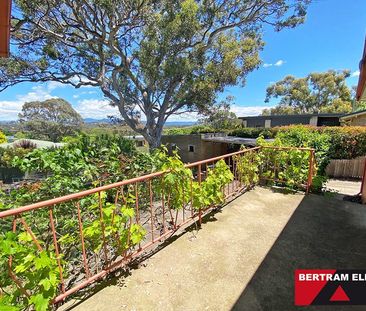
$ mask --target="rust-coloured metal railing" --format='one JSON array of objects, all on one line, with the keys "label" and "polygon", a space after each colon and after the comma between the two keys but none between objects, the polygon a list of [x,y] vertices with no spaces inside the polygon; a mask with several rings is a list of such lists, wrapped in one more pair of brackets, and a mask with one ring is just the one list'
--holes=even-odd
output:
[{"label": "rust-coloured metal railing", "polygon": [[[239,161],[245,157],[251,164],[262,151],[269,150],[273,152],[290,150],[295,150],[309,154],[308,177],[304,188],[308,192],[312,181],[314,161],[314,150],[305,148],[265,147],[256,147],[185,165],[192,171],[193,179],[190,180],[190,194],[183,195],[182,205],[180,209],[172,207],[173,198],[165,187],[163,182],[169,171],[162,171],[52,199],[13,209],[0,212],[0,220],[3,228],[8,224],[11,231],[16,232],[20,231],[28,233],[38,250],[46,249],[54,253],[57,263],[60,283],[59,292],[53,303],[61,302],[67,297],[124,265],[134,258],[173,234],[180,228],[191,224],[197,220],[201,223],[202,217],[215,206],[210,206],[205,209],[194,209],[192,202],[192,183],[196,182],[199,186],[207,177],[209,169],[215,166],[218,161],[224,160],[232,172],[234,179],[222,189],[225,200],[229,200],[248,189],[256,183],[253,179],[243,183],[243,176],[238,169]],[[114,202],[115,206],[128,207],[134,211],[123,223],[127,230],[126,242],[129,246],[125,249],[114,248],[110,245],[117,240],[110,237],[109,224],[104,212],[108,205],[108,202]],[[94,219],[98,217],[101,243],[99,248],[92,249],[93,242],[86,238],[86,226],[92,226]],[[284,168],[272,163],[258,164],[257,176],[262,173],[265,165],[273,165],[274,174],[266,177],[258,176],[263,180],[278,181],[278,171]],[[145,230],[145,238],[135,244],[129,243],[131,238],[130,234],[138,225]],[[11,268],[11,257],[9,263],[9,275],[20,290],[24,290],[19,279]],[[70,265],[65,264],[71,258],[75,264],[70,272]],[[93,213],[89,212],[85,207],[93,204]],[[119,242],[121,232],[113,232]],[[111,223],[116,222],[117,216],[113,213]],[[67,229],[62,221],[68,219]],[[41,227],[41,219],[48,224]],[[79,258],[76,264],[74,258]]]}]

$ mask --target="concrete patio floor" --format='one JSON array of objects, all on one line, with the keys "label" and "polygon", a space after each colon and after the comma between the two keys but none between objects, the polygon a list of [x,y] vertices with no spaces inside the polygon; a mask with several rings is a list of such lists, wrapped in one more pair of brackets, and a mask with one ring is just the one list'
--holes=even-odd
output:
[{"label": "concrete patio floor", "polygon": [[[187,229],[181,236],[145,261],[136,269],[131,270],[128,277],[115,278],[92,296],[83,301],[72,300],[59,309],[66,310],[150,310],[295,310],[293,279],[295,268],[327,268],[348,269],[366,268],[366,210],[364,206],[317,195],[285,194],[268,189],[259,187],[239,197],[219,211],[206,217],[201,229],[197,231],[194,226]],[[348,307],[337,306],[337,310],[366,310],[363,306]],[[310,307],[313,310],[335,310],[332,306]]]}]

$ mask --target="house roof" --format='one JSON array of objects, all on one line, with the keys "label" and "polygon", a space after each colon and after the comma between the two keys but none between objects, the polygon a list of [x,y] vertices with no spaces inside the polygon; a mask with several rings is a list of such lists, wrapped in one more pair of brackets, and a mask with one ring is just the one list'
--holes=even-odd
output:
[{"label": "house roof", "polygon": [[307,117],[311,117],[315,116],[322,117],[341,117],[345,114],[343,113],[320,113],[318,114],[298,114],[278,115],[265,115],[253,116],[249,116],[239,117],[239,119],[257,119],[259,118],[266,119],[285,118],[283,117],[287,118],[291,117],[292,118],[298,118],[306,116]]},{"label": "house roof", "polygon": [[348,120],[353,118],[358,117],[362,115],[366,115],[366,110],[360,110],[362,111],[358,111],[350,113],[345,115],[340,118],[342,120]]},{"label": "house roof", "polygon": [[362,58],[359,65],[360,71],[359,79],[356,93],[356,97],[357,101],[366,101],[366,39],[365,37],[364,49]]},{"label": "house roof", "polygon": [[10,30],[11,8],[11,0],[1,0],[0,3],[0,57],[8,57],[9,55]]},{"label": "house roof", "polygon": [[[257,144],[257,139],[255,138],[244,138],[232,136],[212,136],[210,137],[203,137],[202,140],[207,141],[219,143],[236,144],[248,146],[256,146]],[[273,140],[273,139],[265,139],[265,141],[270,142],[274,141]]]},{"label": "house roof", "polygon": [[7,148],[12,147],[21,141],[24,140],[30,141],[36,145],[36,148],[48,148],[57,147],[61,147],[65,145],[64,143],[56,143],[48,141],[39,140],[27,139],[18,139],[11,143],[4,143],[0,144],[0,147],[3,148]]}]

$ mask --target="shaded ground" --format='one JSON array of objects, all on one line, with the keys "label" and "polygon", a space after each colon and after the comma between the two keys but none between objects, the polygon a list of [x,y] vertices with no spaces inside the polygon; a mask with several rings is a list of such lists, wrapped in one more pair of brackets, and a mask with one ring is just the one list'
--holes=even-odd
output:
[{"label": "shaded ground", "polygon": [[[327,197],[311,195],[305,197],[300,194],[283,194],[259,187],[236,199],[222,210],[209,218],[199,231],[192,229],[149,259],[138,269],[131,271],[131,275],[125,278],[116,279],[93,296],[79,304],[75,301],[66,305],[74,310],[218,310],[298,310],[293,304],[293,277],[295,268],[344,268],[364,268],[366,263],[366,210],[364,206]],[[335,307],[326,307],[322,306],[311,310],[335,310]],[[337,306],[336,310],[350,310],[350,307]],[[362,305],[351,310],[366,310]]]},{"label": "shaded ground", "polygon": [[[313,195],[309,195],[302,201],[279,237],[234,306],[233,310],[299,310],[293,304],[293,281],[294,270],[298,268],[307,269],[364,269],[366,265],[366,210],[364,205],[341,201],[332,198]],[[365,306],[315,306],[304,309],[317,310],[365,310]]]}]

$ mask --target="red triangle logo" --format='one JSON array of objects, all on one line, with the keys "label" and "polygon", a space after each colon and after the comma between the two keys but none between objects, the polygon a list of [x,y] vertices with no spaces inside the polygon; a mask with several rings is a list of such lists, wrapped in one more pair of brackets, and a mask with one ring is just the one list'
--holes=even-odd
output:
[{"label": "red triangle logo", "polygon": [[341,286],[338,286],[338,287],[330,299],[330,301],[350,301],[350,299],[345,292]]}]

